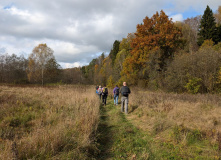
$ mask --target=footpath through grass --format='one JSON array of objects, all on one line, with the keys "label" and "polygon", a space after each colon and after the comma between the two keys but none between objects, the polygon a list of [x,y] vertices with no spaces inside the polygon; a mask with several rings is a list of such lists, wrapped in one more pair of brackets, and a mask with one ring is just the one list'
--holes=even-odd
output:
[{"label": "footpath through grass", "polygon": [[114,101],[109,99],[106,106],[101,106],[100,110],[101,110],[100,124],[98,128],[99,135],[98,138],[99,148],[101,152],[97,158],[98,159],[133,159],[135,160],[140,159],[144,160],[149,159],[157,159],[153,154],[150,149],[150,141],[151,141],[149,136],[143,133],[135,127],[126,119],[126,115],[120,111],[120,105],[115,106],[112,102]]}]

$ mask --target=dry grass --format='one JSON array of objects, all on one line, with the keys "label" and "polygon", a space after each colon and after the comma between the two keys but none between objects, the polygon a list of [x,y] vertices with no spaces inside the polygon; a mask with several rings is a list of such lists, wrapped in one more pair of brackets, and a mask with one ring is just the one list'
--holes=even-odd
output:
[{"label": "dry grass", "polygon": [[0,159],[10,159],[14,158],[21,159],[69,159],[86,159],[97,152],[95,144],[93,143],[98,124],[99,116],[99,102],[94,92],[93,87],[79,86],[69,86],[45,88],[37,87],[14,87],[0,86]]},{"label": "dry grass", "polygon": [[[218,138],[217,136],[220,131],[221,134],[221,121],[220,117],[221,113],[221,99],[220,95],[214,95],[210,94],[200,95],[180,94],[166,93],[160,92],[138,91],[134,89],[130,97],[130,111],[131,113],[128,117],[135,125],[154,136],[155,142],[161,142],[161,144],[165,144],[169,143],[180,147],[179,151],[181,156],[180,158],[187,158],[194,157],[196,150],[200,150],[200,155],[205,157],[214,159],[218,154],[218,148],[217,146],[221,145],[217,140]],[[192,146],[196,146],[198,144],[195,148]]]}]

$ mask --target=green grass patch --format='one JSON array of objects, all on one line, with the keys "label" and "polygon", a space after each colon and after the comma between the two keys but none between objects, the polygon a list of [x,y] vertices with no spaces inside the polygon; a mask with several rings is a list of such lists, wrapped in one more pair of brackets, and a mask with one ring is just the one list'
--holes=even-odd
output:
[{"label": "green grass patch", "polygon": [[143,133],[138,129],[131,124],[126,118],[125,114],[120,112],[120,105],[118,106],[114,106],[112,100],[108,100],[108,102],[107,106],[102,106],[101,109],[101,119],[100,125],[98,130],[100,134],[98,142],[100,143],[100,147],[99,147],[101,151],[100,156],[99,154],[98,159],[109,159],[107,158],[114,159],[155,159],[155,157],[151,151],[149,145],[151,140],[149,136]]}]

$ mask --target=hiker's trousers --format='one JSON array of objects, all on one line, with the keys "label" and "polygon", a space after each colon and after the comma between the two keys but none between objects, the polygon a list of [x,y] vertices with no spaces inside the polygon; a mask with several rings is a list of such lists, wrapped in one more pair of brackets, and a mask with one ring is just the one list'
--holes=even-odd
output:
[{"label": "hiker's trousers", "polygon": [[102,102],[105,106],[106,105],[107,95],[102,95]]},{"label": "hiker's trousers", "polygon": [[128,97],[122,96],[121,99],[121,112],[125,112],[127,115],[128,111],[128,107],[129,99],[129,95]]},{"label": "hiker's trousers", "polygon": [[118,105],[118,101],[119,95],[114,94],[114,104]]}]

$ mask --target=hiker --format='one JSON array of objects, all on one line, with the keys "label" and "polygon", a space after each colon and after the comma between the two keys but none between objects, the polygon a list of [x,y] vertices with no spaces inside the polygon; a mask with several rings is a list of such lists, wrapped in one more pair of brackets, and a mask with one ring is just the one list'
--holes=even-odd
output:
[{"label": "hiker", "polygon": [[97,90],[100,100],[101,100],[102,92],[102,87],[100,85],[99,88]]},{"label": "hiker", "polygon": [[104,87],[102,89],[102,101],[103,105],[107,106],[106,105],[106,101],[108,94],[108,90],[106,86],[104,84]]},{"label": "hiker", "polygon": [[113,91],[114,97],[114,105],[118,105],[119,91],[118,85],[116,85]]},{"label": "hiker", "polygon": [[129,99],[129,95],[131,92],[129,88],[128,86],[127,88],[126,82],[123,82],[123,85],[120,90],[121,96],[121,112],[124,112],[124,110],[127,115],[128,113],[128,107]]}]

